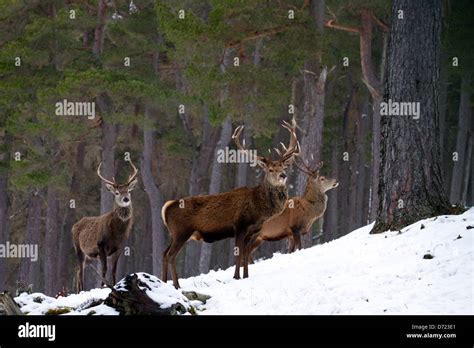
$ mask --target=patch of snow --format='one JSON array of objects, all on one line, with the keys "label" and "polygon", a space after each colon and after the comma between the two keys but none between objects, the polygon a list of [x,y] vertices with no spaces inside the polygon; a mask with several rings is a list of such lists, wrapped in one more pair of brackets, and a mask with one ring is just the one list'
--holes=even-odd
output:
[{"label": "patch of snow", "polygon": [[[474,281],[473,264],[474,248],[473,229],[465,229],[469,225],[474,226],[474,207],[460,216],[441,216],[420,221],[399,231],[370,235],[371,225],[360,228],[345,236],[334,241],[289,254],[276,254],[270,259],[257,262],[249,267],[250,279],[233,280],[234,267],[180,280],[183,289],[175,290],[171,282],[164,283],[156,277],[145,273],[137,273],[148,296],[166,308],[179,301],[187,308],[192,305],[198,309],[198,314],[425,314],[474,314]],[[56,299],[39,293],[29,294],[24,293],[15,298],[24,313],[35,314],[45,314],[48,310],[65,307],[73,309],[67,315],[117,315],[117,311],[99,302],[111,292],[107,288],[87,291]],[[212,296],[205,305],[197,301],[189,301],[181,291],[193,291]],[[116,284],[117,289],[124,289],[124,280]],[[423,259],[424,254],[431,254],[433,259]]]},{"label": "patch of snow", "polygon": [[[212,298],[206,302],[204,314],[426,314],[474,314],[473,231],[465,228],[469,225],[474,225],[474,207],[461,215],[441,216],[420,221],[403,229],[401,234],[391,231],[374,235],[369,234],[373,224],[360,228],[337,240],[290,254],[276,254],[270,259],[249,266],[249,279],[233,280],[234,267],[224,270],[212,271],[207,274],[179,280],[183,289],[209,294]],[[433,255],[434,259],[422,259],[426,253]]]},{"label": "patch of snow", "polygon": [[106,288],[99,289],[93,289],[89,291],[83,291],[78,294],[72,294],[66,297],[59,297],[57,298],[46,296],[40,293],[33,293],[31,294],[23,293],[14,299],[20,306],[23,313],[27,313],[31,315],[41,315],[45,314],[50,310],[64,308],[68,308],[75,312],[74,314],[81,314],[82,309],[87,305],[97,301],[104,300],[110,292],[110,289]]}]

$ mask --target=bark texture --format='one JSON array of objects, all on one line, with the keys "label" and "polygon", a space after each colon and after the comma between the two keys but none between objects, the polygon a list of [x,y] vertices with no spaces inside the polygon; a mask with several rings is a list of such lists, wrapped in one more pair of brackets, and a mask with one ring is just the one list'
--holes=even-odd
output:
[{"label": "bark texture", "polygon": [[[70,277],[71,271],[71,260],[73,259],[73,264],[76,265],[76,260],[72,256],[74,253],[72,242],[72,227],[76,221],[76,208],[70,208],[70,202],[67,202],[66,210],[62,225],[62,232],[59,238],[59,282],[62,287],[73,289],[73,277]],[[76,146],[75,160],[70,187],[70,199],[74,199],[77,203],[80,194],[81,174],[84,170],[85,142],[81,141]]]},{"label": "bark texture", "polygon": [[48,184],[47,196],[46,223],[46,228],[44,240],[44,293],[52,297],[58,291],[57,266],[58,235],[59,227],[58,214],[59,210],[58,193],[54,183]]},{"label": "bark texture", "polygon": [[[162,193],[157,185],[156,185],[152,170],[152,160],[155,147],[154,134],[154,130],[145,128],[143,133],[144,141],[141,163],[140,164],[142,181],[149,200],[152,222],[152,268],[153,274],[160,274],[161,270],[162,256],[164,249],[164,243],[165,229],[161,217],[161,208],[164,202]],[[145,118],[150,121],[152,118],[153,109],[146,107],[145,112]]]},{"label": "bark texture", "polygon": [[461,84],[461,92],[459,108],[457,134],[455,150],[457,154],[457,160],[454,160],[454,165],[451,179],[450,200],[453,205],[458,203],[465,204],[465,199],[463,199],[463,193],[467,188],[463,181],[469,177],[464,175],[466,166],[470,162],[469,149],[469,138],[470,124],[472,116],[470,101],[470,94],[471,82],[469,77],[463,76]]},{"label": "bark texture", "polygon": [[[441,0],[434,0],[419,2],[404,0],[394,0],[392,7],[392,24],[388,54],[388,70],[384,96],[386,101],[390,100],[398,102],[420,102],[420,119],[414,119],[410,116],[384,116],[381,121],[381,170],[379,196],[380,203],[376,223],[371,233],[376,233],[388,230],[398,230],[418,220],[449,212],[449,206],[443,188],[443,179],[440,166],[440,157],[438,120],[439,116],[438,100],[440,51],[441,15]],[[398,19],[398,9],[404,10],[404,19]]]},{"label": "bark texture", "polygon": [[[209,188],[209,194],[211,195],[220,193],[220,189],[222,178],[223,163],[219,163],[217,160],[217,150],[222,149],[228,144],[231,138],[232,134],[232,124],[229,118],[228,118],[223,122],[220,138],[216,146],[214,154],[214,158],[212,166],[211,175],[211,180]],[[212,243],[203,242],[202,245],[199,266],[199,273],[207,273],[209,270],[211,260],[212,250]]]},{"label": "bark texture", "polygon": [[[24,244],[35,245],[39,248],[41,236],[41,217],[42,199],[38,191],[33,190],[30,194],[28,205],[28,210],[25,240]],[[33,262],[30,258],[21,258],[20,273],[19,280],[26,286],[32,284],[34,289],[39,289],[40,273],[40,261]]]}]

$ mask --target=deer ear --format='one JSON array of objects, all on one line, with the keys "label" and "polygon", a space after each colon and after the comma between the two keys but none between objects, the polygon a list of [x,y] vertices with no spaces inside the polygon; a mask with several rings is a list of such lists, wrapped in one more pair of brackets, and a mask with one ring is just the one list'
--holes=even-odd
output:
[{"label": "deer ear", "polygon": [[129,192],[133,190],[134,189],[136,185],[138,180],[137,179],[136,177],[134,180],[130,182],[128,186],[128,190]]},{"label": "deer ear", "polygon": [[111,192],[111,193],[115,193],[115,187],[113,185],[106,183],[106,186],[107,190]]}]

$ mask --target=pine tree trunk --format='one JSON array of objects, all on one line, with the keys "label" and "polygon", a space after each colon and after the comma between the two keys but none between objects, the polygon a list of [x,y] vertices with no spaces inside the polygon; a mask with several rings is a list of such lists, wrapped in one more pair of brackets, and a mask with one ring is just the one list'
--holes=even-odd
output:
[{"label": "pine tree trunk", "polygon": [[469,134],[469,138],[467,142],[466,158],[465,159],[463,184],[462,187],[463,187],[461,197],[461,204],[470,206],[467,204],[467,200],[469,185],[470,182],[472,186],[473,179],[470,176],[472,165],[473,140],[473,136]]},{"label": "pine tree trunk", "polygon": [[[238,163],[237,170],[235,180],[235,186],[236,188],[247,186],[247,179],[249,163]],[[228,250],[229,250],[228,257],[228,265],[229,267],[233,265],[235,256],[234,251],[235,243],[235,239],[230,239]],[[245,141],[246,144],[250,144],[251,140],[249,135],[248,128],[244,128],[242,135],[242,141]]]},{"label": "pine tree trunk", "polygon": [[[102,158],[101,173],[105,178],[110,179],[115,177],[115,163],[114,159],[115,155],[115,145],[117,137],[118,130],[117,125],[113,124],[103,121],[102,128]],[[105,214],[113,209],[113,196],[107,189],[105,183],[101,180],[101,203],[100,214]]]},{"label": "pine tree trunk", "polygon": [[[106,92],[104,92],[96,97],[97,106],[100,111],[102,135],[101,172],[104,177],[112,179],[115,175],[115,164],[114,160],[115,152],[115,146],[118,130],[118,126],[110,122],[106,116],[112,113],[112,106],[111,101]],[[94,39],[92,45],[92,52],[98,64],[101,65],[103,51],[107,14],[107,0],[99,0],[97,4],[97,23],[94,29]],[[113,197],[106,188],[105,183],[101,181],[100,204],[100,214],[104,214],[113,208]],[[84,284],[85,288],[95,288],[99,286],[101,281],[95,272],[85,271]],[[85,268],[93,267],[97,269],[101,267],[98,261],[93,261]],[[85,36],[82,43],[88,40]]]},{"label": "pine tree trunk", "polygon": [[[69,198],[66,203],[67,204],[66,211],[62,226],[62,232],[59,241],[59,283],[61,287],[65,287],[68,289],[73,289],[73,277],[71,277],[72,272],[77,266],[77,262],[73,248],[72,241],[72,227],[76,221],[76,208],[71,208],[69,200],[74,199],[76,204],[78,203],[78,196],[80,189],[81,179],[81,174],[84,170],[85,142],[80,141],[76,147],[75,161],[71,180]],[[72,264],[74,267],[70,268]]]},{"label": "pine tree trunk", "polygon": [[362,160],[358,142],[360,134],[360,106],[356,98],[353,98],[350,107],[349,115],[350,127],[350,135],[348,149],[350,156],[348,164],[349,168],[349,184],[348,207],[348,233],[358,227],[357,222],[360,212],[357,210],[358,186],[359,167]]},{"label": "pine tree trunk", "polygon": [[[8,195],[7,191],[8,183],[8,175],[5,169],[0,172],[0,242],[5,243],[8,239]],[[0,261],[0,292],[5,288],[6,282],[7,259],[1,256]]]},{"label": "pine tree trunk", "polygon": [[[114,165],[115,146],[118,130],[118,126],[109,122],[104,116],[112,112],[112,102],[105,92],[97,96],[96,100],[101,113],[102,129],[102,168],[101,166],[102,175],[107,178],[111,178],[115,176],[115,163]],[[97,25],[94,32],[93,53],[97,60],[101,59],[103,51],[107,10],[107,0],[99,0],[97,11]],[[107,190],[104,182],[101,182],[101,208],[100,213],[103,214],[109,211],[113,208],[113,197]]]},{"label": "pine tree trunk", "polygon": [[[324,232],[323,239],[326,243],[336,238],[337,238],[339,229],[338,224],[338,205],[339,189],[335,188],[337,189],[331,190],[327,193],[328,199],[324,222],[324,226],[323,230]],[[330,176],[334,178],[338,178],[340,181],[339,166],[339,157],[340,153],[338,149],[338,144],[334,141],[332,145],[331,152],[331,171]]]},{"label": "pine tree trunk", "polygon": [[371,184],[370,214],[371,220],[375,219],[379,205],[379,197],[378,193],[379,189],[380,171],[380,161],[381,163],[380,152],[381,148],[380,141],[381,123],[380,108],[380,104],[383,99],[378,96],[372,98],[373,103],[372,124],[372,161]]},{"label": "pine tree trunk", "polygon": [[[324,114],[325,93],[326,83],[328,72],[327,67],[324,67],[320,73],[317,79],[313,76],[304,78],[307,82],[305,84],[306,95],[303,109],[303,118],[307,120],[305,128],[306,132],[303,136],[301,143],[301,149],[302,157],[309,162],[313,166],[319,162],[321,158],[322,134]],[[297,182],[297,195],[303,195],[307,176],[299,170]],[[311,231],[302,237],[302,246],[306,248],[312,245],[313,232]],[[311,74],[309,71],[305,75]]]},{"label": "pine tree trunk", "polygon": [[[363,10],[361,14],[360,47],[361,65],[363,76],[363,80],[367,87],[372,97],[373,112],[372,119],[373,123],[372,128],[372,154],[371,197],[371,216],[375,219],[377,208],[379,205],[379,199],[377,194],[379,185],[380,159],[380,104],[382,100],[381,85],[380,81],[376,75],[372,57],[373,20],[371,11]],[[382,52],[382,62],[385,62],[385,52]]]},{"label": "pine tree trunk", "polygon": [[366,153],[368,153],[366,143],[366,138],[370,131],[369,120],[369,112],[368,108],[369,102],[368,97],[363,103],[361,111],[358,116],[358,130],[356,144],[356,149],[358,158],[357,173],[357,181],[356,188],[357,194],[355,211],[356,210],[356,222],[355,228],[361,227],[367,223],[367,217],[365,210],[368,205],[367,192],[369,188],[366,184],[367,180],[366,175],[368,167],[365,162]]},{"label": "pine tree trunk", "polygon": [[[143,134],[144,138],[144,144],[140,166],[142,179],[144,188],[148,196],[152,221],[152,266],[153,274],[159,275],[161,271],[162,256],[164,249],[164,237],[166,232],[161,219],[161,209],[164,202],[162,193],[156,184],[152,171],[152,157],[155,151],[154,131],[145,127]],[[146,106],[145,113],[145,117],[150,123],[153,118],[153,111],[150,106]]]},{"label": "pine tree trunk", "polygon": [[[9,240],[9,233],[8,210],[9,203],[8,200],[8,183],[9,167],[6,165],[2,165],[0,168],[0,243],[4,243],[5,241]],[[10,144],[10,137],[7,133],[2,136],[2,141],[4,145],[4,150],[0,154],[0,162],[7,164],[10,160],[9,156]],[[4,290],[6,286],[7,266],[7,259],[3,257],[0,260],[0,292]]]},{"label": "pine tree trunk", "polygon": [[[448,111],[448,87],[449,83],[448,79],[449,75],[449,64],[441,64],[440,71],[440,100],[439,104],[440,114],[439,129],[440,127],[440,136],[441,160],[442,164],[444,164],[442,169],[443,175],[446,173],[447,165],[450,161],[444,161],[447,154],[445,144],[446,139],[447,135],[447,129],[446,118]],[[447,53],[445,52],[441,54],[441,62],[447,61]]]},{"label": "pine tree trunk", "polygon": [[[210,125],[208,117],[208,108],[204,105],[204,112],[202,130],[201,145],[195,149],[195,157],[193,160],[189,191],[189,195],[192,196],[200,194],[207,190],[204,184],[204,180],[208,175],[211,162],[214,157],[214,150],[218,139],[216,139],[218,134],[212,126]],[[200,255],[202,244],[198,241],[191,240],[186,243],[185,264],[185,276],[191,276],[199,274],[199,265]]]},{"label": "pine tree trunk", "polygon": [[[41,230],[41,211],[42,199],[38,191],[34,190],[29,197],[25,240],[25,244],[36,246],[40,250]],[[40,269],[40,265],[41,255],[38,255],[38,260],[35,262],[28,258],[22,258],[21,260],[19,280],[23,282],[27,286],[32,283],[34,289],[39,289]]]},{"label": "pine tree trunk", "polygon": [[462,202],[462,194],[464,190],[463,185],[464,181],[465,163],[468,159],[467,157],[468,143],[468,136],[470,128],[470,123],[472,115],[471,113],[470,96],[471,81],[469,77],[463,75],[461,85],[461,92],[459,108],[457,133],[456,144],[456,150],[458,157],[454,162],[454,164],[451,181],[450,198],[450,203],[455,204]]},{"label": "pine tree trunk", "polygon": [[57,265],[57,253],[58,245],[57,247],[59,225],[58,220],[58,213],[59,209],[58,198],[58,193],[54,183],[48,184],[47,195],[46,228],[44,242],[44,293],[50,296],[55,295],[59,289],[58,287],[57,270],[56,263]]},{"label": "pine tree trunk", "polygon": [[[200,165],[199,147],[196,143],[192,128],[192,123],[189,119],[188,113],[184,112],[185,113],[180,112],[179,116],[182,122],[186,137],[186,141],[192,153],[192,165],[188,192],[191,197],[199,194],[200,190],[199,186],[201,170]],[[185,277],[197,274],[199,262],[199,256],[201,245],[198,241],[191,240],[186,243],[185,250],[184,269],[182,273]],[[175,78],[176,88],[184,94],[186,93],[185,83],[182,79],[180,69],[176,69]],[[207,111],[204,117],[203,127],[202,131],[203,133],[202,142],[206,141],[205,136],[207,136],[206,131]]]},{"label": "pine tree trunk", "polygon": [[105,32],[105,26],[107,10],[107,0],[99,0],[98,4],[97,15],[97,20],[98,22],[96,27],[94,33],[93,53],[97,59],[100,59],[102,55]]},{"label": "pine tree trunk", "polygon": [[[222,179],[223,164],[217,161],[217,149],[223,149],[228,144],[231,139],[232,133],[232,125],[231,120],[228,118],[223,122],[220,138],[216,146],[214,154],[214,158],[212,164],[211,176],[211,180],[209,188],[209,193],[210,195],[219,193]],[[201,252],[199,266],[199,273],[207,273],[209,270],[212,252],[212,243],[202,242]]]},{"label": "pine tree trunk", "polygon": [[[441,0],[418,2],[406,0],[394,0],[392,7],[392,25],[388,56],[388,71],[384,97],[385,101],[391,100],[397,102],[420,102],[420,116],[418,120],[410,116],[384,116],[381,121],[381,171],[379,195],[380,203],[376,223],[371,233],[377,233],[389,230],[399,230],[408,225],[422,219],[442,214],[449,213],[449,205],[443,189],[443,178],[441,173],[438,123],[439,113],[438,103],[440,39],[441,27]],[[398,19],[398,12],[403,9],[404,19]]]},{"label": "pine tree trunk", "polygon": [[[211,179],[209,189],[209,194],[216,194],[220,192],[221,181],[222,177],[222,164],[217,162],[217,149],[223,149],[229,142],[232,135],[232,124],[230,119],[226,118],[222,124],[220,138],[216,145],[213,155],[211,174]],[[209,271],[212,252],[212,243],[202,242],[199,264],[199,273],[206,273]],[[221,73],[225,74],[230,63],[231,57],[233,50],[226,50],[220,68]],[[220,100],[223,104],[228,94],[228,89],[227,87],[221,92]]]},{"label": "pine tree trunk", "polygon": [[[191,240],[186,243],[185,248],[185,253],[184,268],[183,273],[185,277],[188,277],[197,274],[199,262],[199,255],[201,247],[200,242],[193,240]],[[195,148],[193,155],[192,161],[192,165],[189,188],[189,196],[194,196],[199,194],[199,187],[198,183],[199,179],[199,168],[200,164],[198,151]]]}]

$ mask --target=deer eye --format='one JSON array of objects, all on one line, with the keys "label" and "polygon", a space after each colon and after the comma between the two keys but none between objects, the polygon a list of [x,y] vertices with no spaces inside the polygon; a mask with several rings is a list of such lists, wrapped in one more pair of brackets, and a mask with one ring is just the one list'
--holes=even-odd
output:
[{"label": "deer eye", "polygon": [[321,178],[321,181],[324,181],[325,179],[326,178]]},{"label": "deer eye", "polygon": [[116,190],[115,195],[119,195],[119,192],[117,191]]}]

